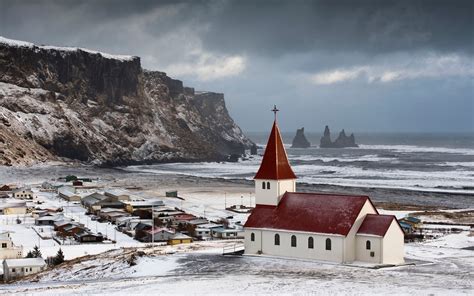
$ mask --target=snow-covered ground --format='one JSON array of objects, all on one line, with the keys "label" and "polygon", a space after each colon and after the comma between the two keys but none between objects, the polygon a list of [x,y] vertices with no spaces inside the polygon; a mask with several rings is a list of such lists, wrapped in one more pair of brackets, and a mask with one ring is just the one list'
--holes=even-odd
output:
[{"label": "snow-covered ground", "polygon": [[[70,262],[39,275],[36,281],[27,280],[9,285],[0,285],[0,295],[59,295],[82,294],[92,295],[181,294],[251,294],[326,294],[342,295],[353,294],[442,295],[472,294],[473,282],[474,251],[465,248],[474,246],[474,238],[466,227],[462,232],[450,234],[431,241],[407,244],[405,249],[407,261],[417,263],[413,265],[378,269],[311,261],[258,256],[226,257],[221,255],[223,247],[234,244],[241,241],[212,241],[174,246],[153,246],[138,242],[119,232],[115,232],[112,225],[91,220],[80,205],[66,202],[49,193],[36,192],[38,200],[43,201],[42,207],[64,207],[65,215],[85,224],[93,231],[99,231],[116,240],[116,244],[59,245],[51,239],[41,239],[33,229],[33,217],[18,217],[25,221],[21,224],[15,224],[16,216],[0,216],[0,229],[12,231],[13,242],[24,246],[25,252],[39,244],[44,257],[54,255],[60,246]],[[254,201],[253,195],[234,188],[213,189],[185,188],[179,191],[185,199],[162,198],[168,206],[181,208],[198,216],[204,216],[211,220],[233,215],[232,222],[245,222],[247,215],[226,211],[224,207],[236,204],[253,205]],[[160,196],[169,188],[144,191],[143,196]],[[386,214],[393,214],[400,218],[409,213],[404,211],[380,211]],[[131,254],[138,254],[135,267],[126,263]]]},{"label": "snow-covered ground", "polygon": [[[406,249],[407,258],[418,260],[416,265],[390,268],[374,269],[302,260],[254,256],[232,257],[223,257],[220,252],[223,243],[218,241],[204,243],[197,252],[188,247],[180,247],[177,254],[165,254],[175,247],[157,247],[153,249],[143,249],[145,254],[137,259],[137,265],[130,267],[125,260],[130,255],[130,249],[112,251],[93,259],[87,258],[71,267],[61,268],[40,278],[38,282],[24,282],[0,287],[0,293],[8,295],[30,294],[39,295],[56,295],[85,294],[89,295],[184,294],[208,294],[212,295],[235,294],[257,295],[266,294],[284,294],[305,295],[309,294],[340,295],[385,294],[408,295],[472,295],[474,273],[472,267],[474,263],[473,251],[465,250],[456,247],[460,241],[472,245],[472,239],[467,232],[445,236],[443,240],[427,243],[407,244]],[[447,241],[451,242],[450,247],[443,246]]]}]

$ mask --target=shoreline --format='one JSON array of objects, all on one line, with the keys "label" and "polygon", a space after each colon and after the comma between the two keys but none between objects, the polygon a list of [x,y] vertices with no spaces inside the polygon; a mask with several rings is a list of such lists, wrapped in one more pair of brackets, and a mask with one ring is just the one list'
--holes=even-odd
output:
[{"label": "shoreline", "polygon": [[[127,170],[123,167],[105,168],[91,165],[75,164],[71,165],[57,164],[44,164],[44,165],[25,167],[0,167],[0,183],[34,184],[52,180],[69,175],[98,178],[108,187],[139,187],[144,191],[163,191],[173,189],[180,191],[197,190],[225,192],[230,190],[247,194],[252,194],[254,190],[253,180],[198,177],[185,174],[160,174]],[[450,193],[394,188],[359,187],[301,183],[297,183],[298,191],[303,192],[316,192],[367,195],[376,203],[389,203],[410,206],[436,207],[450,209],[474,208],[474,194],[462,193]]]}]

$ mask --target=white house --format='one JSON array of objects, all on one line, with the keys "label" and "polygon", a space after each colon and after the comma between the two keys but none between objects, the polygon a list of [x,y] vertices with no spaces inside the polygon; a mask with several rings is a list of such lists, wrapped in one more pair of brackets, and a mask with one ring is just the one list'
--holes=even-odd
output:
[{"label": "white house", "polygon": [[0,214],[7,215],[21,215],[26,214],[27,210],[27,206],[25,201],[10,201],[8,202],[0,202]]},{"label": "white house", "polygon": [[318,193],[296,193],[296,177],[289,163],[277,124],[275,120],[262,161],[261,165],[255,177],[256,206],[244,226],[245,254],[261,254],[348,263],[356,261],[360,261],[381,264],[399,264],[404,262],[404,234],[395,217],[391,215],[379,215],[368,196]]},{"label": "white house", "polygon": [[0,233],[0,259],[14,259],[21,258],[22,256],[23,251],[21,246],[18,246],[14,245],[9,232],[2,232],[4,233]]},{"label": "white house", "polygon": [[33,199],[33,193],[31,189],[29,188],[20,188],[12,191],[12,194],[13,198],[24,199]]},{"label": "white house", "polygon": [[81,201],[81,197],[80,195],[76,193],[76,188],[71,186],[63,186],[58,189],[58,194],[59,196],[67,201]]},{"label": "white house", "polygon": [[40,272],[46,268],[46,264],[43,258],[22,258],[20,259],[6,259],[3,261],[3,265],[4,281],[8,281],[17,278],[23,277],[32,274]]}]

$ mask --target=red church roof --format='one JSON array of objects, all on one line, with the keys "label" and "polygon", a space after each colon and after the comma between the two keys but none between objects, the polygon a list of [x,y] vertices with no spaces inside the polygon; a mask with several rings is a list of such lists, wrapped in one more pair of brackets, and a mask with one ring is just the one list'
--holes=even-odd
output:
[{"label": "red church roof", "polygon": [[391,215],[383,215],[367,214],[359,229],[357,233],[360,234],[367,234],[380,236],[384,237],[393,220],[394,220],[398,223],[395,216]]},{"label": "red church roof", "polygon": [[279,129],[275,119],[271,132],[260,167],[254,179],[269,179],[273,180],[290,179],[295,179],[297,178],[292,169],[289,163],[287,156],[281,137]]},{"label": "red church roof", "polygon": [[356,219],[367,200],[371,203],[369,196],[358,196],[316,193],[300,193],[286,192],[277,206],[257,205],[249,217],[244,227],[253,228],[281,229],[286,230],[314,232],[319,233],[338,234],[346,236],[351,229]]}]

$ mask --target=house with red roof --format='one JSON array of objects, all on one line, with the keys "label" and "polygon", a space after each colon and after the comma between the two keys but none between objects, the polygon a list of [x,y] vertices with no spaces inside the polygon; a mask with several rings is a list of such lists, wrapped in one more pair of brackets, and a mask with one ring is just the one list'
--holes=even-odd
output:
[{"label": "house with red roof", "polygon": [[275,116],[273,125],[260,167],[255,176],[255,184],[256,206],[249,217],[244,226],[245,242],[245,254],[260,254],[347,263],[358,261],[380,264],[400,264],[404,262],[404,233],[394,215],[380,215],[368,196],[319,193],[302,193],[296,192],[296,176],[289,163]]}]

